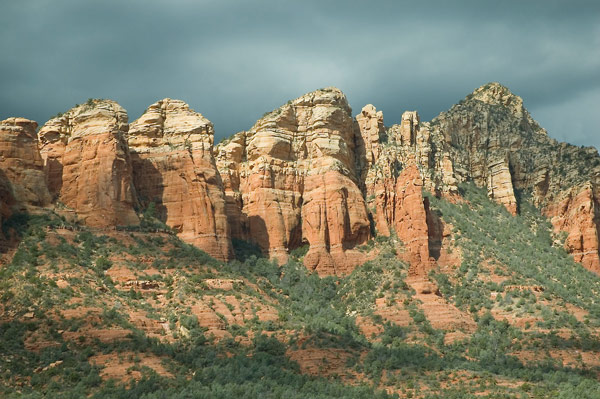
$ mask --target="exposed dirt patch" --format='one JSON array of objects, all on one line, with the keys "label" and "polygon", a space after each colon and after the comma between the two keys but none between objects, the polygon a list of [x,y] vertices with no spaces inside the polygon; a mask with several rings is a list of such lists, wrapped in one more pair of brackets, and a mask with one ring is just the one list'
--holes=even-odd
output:
[{"label": "exposed dirt patch", "polygon": [[110,343],[127,339],[131,331],[123,328],[89,328],[87,326],[77,331],[65,331],[61,333],[64,340],[75,341],[81,343],[89,343],[97,339],[101,342],[106,343]]},{"label": "exposed dirt patch", "polygon": [[449,303],[442,297],[434,283],[422,277],[409,277],[405,282],[417,292],[413,298],[420,301],[419,306],[431,324],[433,328],[441,330],[454,332],[460,331],[468,335],[476,330],[476,324],[470,315],[460,310],[454,305]]},{"label": "exposed dirt patch", "polygon": [[143,330],[149,337],[153,337],[161,339],[169,332],[169,324],[166,319],[157,320],[148,317],[146,312],[142,311],[129,311],[129,319],[132,324],[137,328]]},{"label": "exposed dirt patch", "polygon": [[217,289],[229,291],[234,289],[234,287],[244,285],[244,280],[240,279],[206,279],[203,281],[210,289]]},{"label": "exposed dirt patch", "polygon": [[48,336],[45,331],[41,330],[35,330],[35,331],[28,333],[25,338],[24,344],[25,348],[29,351],[38,353],[45,349],[49,347],[59,346],[60,343]]},{"label": "exposed dirt patch", "polygon": [[565,306],[567,311],[573,315],[579,322],[585,322],[586,318],[589,314],[589,312],[581,308],[576,306],[569,303],[568,302]]},{"label": "exposed dirt patch", "polygon": [[102,368],[100,375],[104,380],[113,379],[123,382],[128,382],[132,380],[139,380],[142,376],[141,370],[145,367],[152,369],[158,374],[165,377],[173,378],[174,376],[167,370],[163,364],[163,358],[151,354],[130,352],[124,352],[119,354],[115,353],[93,355],[88,361]]},{"label": "exposed dirt patch", "polygon": [[77,318],[80,319],[84,318],[90,321],[101,321],[98,315],[102,315],[103,309],[99,307],[92,307],[80,306],[75,308],[69,309],[65,309],[61,311],[62,315],[65,319],[73,319]]},{"label": "exposed dirt patch", "polygon": [[298,363],[302,373],[317,376],[325,376],[327,377],[336,375],[344,378],[355,377],[356,375],[353,371],[346,366],[348,359],[353,355],[343,349],[333,348],[307,348],[305,349],[289,350],[285,353],[290,359]]},{"label": "exposed dirt patch", "polygon": [[511,325],[519,328],[525,330],[539,330],[539,328],[536,328],[536,323],[543,321],[544,318],[533,315],[519,315],[514,312],[514,310],[509,311],[495,308],[490,311],[492,315],[496,320],[501,321],[507,321]]},{"label": "exposed dirt patch", "polygon": [[258,302],[254,297],[243,296],[239,299],[232,295],[205,295],[198,301],[191,306],[191,311],[198,319],[199,325],[207,329],[207,336],[213,335],[217,339],[227,338],[231,336],[226,330],[227,326],[234,325],[245,326],[249,320],[256,318],[260,321],[277,321],[279,318],[277,309],[268,304]]}]

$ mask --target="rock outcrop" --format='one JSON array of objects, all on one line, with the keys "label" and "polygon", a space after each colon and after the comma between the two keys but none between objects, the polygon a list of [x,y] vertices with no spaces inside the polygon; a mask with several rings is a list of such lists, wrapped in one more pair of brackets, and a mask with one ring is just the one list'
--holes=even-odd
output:
[{"label": "rock outcrop", "polygon": [[432,135],[429,129],[429,124],[421,122],[417,111],[408,111],[403,114],[401,124],[392,126],[385,132],[378,135],[384,138],[377,146],[378,150],[372,161],[367,163],[368,167],[364,179],[365,194],[377,234],[388,236],[394,233],[404,242],[406,252],[403,258],[411,264],[410,271],[412,275],[425,275],[434,265],[430,252],[430,241],[436,241],[434,247],[438,249],[441,238],[436,236],[437,227],[430,229],[429,222],[437,221],[427,216],[427,204],[423,196],[423,190],[450,198],[458,194],[453,166],[448,153],[443,151],[443,146],[438,144],[441,140],[441,135]]},{"label": "rock outcrop", "polygon": [[356,174],[353,118],[345,96],[337,88],[326,88],[305,95],[264,116],[249,131],[240,133],[218,145],[217,163],[224,182],[232,235],[237,238],[249,239],[257,243],[270,257],[285,261],[290,250],[307,243],[311,246],[304,260],[307,267],[322,274],[345,273],[361,262],[362,256],[354,247],[367,241],[370,236],[370,225],[364,200]]},{"label": "rock outcrop", "polygon": [[347,274],[363,260],[362,254],[351,249],[357,245],[364,243],[368,240],[370,232],[370,226],[362,194],[352,179],[335,171],[329,171],[323,174],[307,175],[305,182],[304,202],[302,209],[302,234],[310,244],[310,249],[305,258],[305,265],[311,269],[317,270],[321,274]]},{"label": "rock outcrop", "polygon": [[233,254],[226,213],[225,199],[222,182],[216,167],[213,151],[214,128],[211,122],[200,114],[193,111],[184,101],[164,99],[151,105],[141,117],[132,123],[129,130],[128,141],[131,154],[135,187],[143,206],[147,206],[151,201],[155,203],[159,218],[176,231],[180,238],[200,248],[219,260],[230,260]]},{"label": "rock outcrop", "polygon": [[266,255],[284,263],[292,250],[308,244],[304,264],[321,274],[345,274],[364,261],[363,253],[354,249],[376,235],[397,235],[404,243],[412,275],[424,276],[440,256],[445,228],[440,218],[429,208],[426,193],[459,202],[459,184],[469,181],[487,190],[489,197],[517,216],[521,195],[528,196],[551,221],[557,233],[566,232],[566,249],[587,268],[600,273],[600,156],[595,148],[580,148],[551,139],[524,108],[522,99],[500,84],[491,83],[481,87],[430,122],[422,122],[417,111],[404,111],[400,123],[385,128],[382,112],[369,103],[354,119],[344,94],[336,88],[321,89],[302,96],[263,116],[250,130],[240,132],[213,148],[213,125],[182,101],[165,99],[154,104],[129,127],[125,110],[109,100],[93,100],[47,122],[39,132],[39,153],[34,122],[14,117],[0,123],[0,221],[14,209],[46,205],[55,200],[61,212],[72,212],[90,226],[102,228],[139,223],[135,210],[155,204],[159,218],[174,229],[181,238],[219,259],[228,260],[233,256],[232,239],[248,240],[258,244]]},{"label": "rock outcrop", "polygon": [[[550,218],[557,231],[564,231],[568,234],[567,248],[585,267],[596,271],[598,263],[598,231],[600,227],[597,204],[600,180],[600,158],[596,150],[575,147],[549,138],[545,130],[536,123],[524,107],[522,99],[498,83],[491,83],[477,89],[464,100],[430,122],[421,122],[418,113],[411,111],[404,112],[400,125],[393,125],[383,133],[378,128],[381,117],[375,116],[375,109],[367,106],[357,118],[362,142],[371,142],[370,138],[376,136],[386,138],[364,148],[375,148],[377,151],[365,151],[364,163],[358,162],[364,182],[365,197],[378,234],[390,235],[394,230],[400,236],[396,222],[399,218],[397,204],[402,200],[398,196],[399,177],[413,160],[421,176],[424,191],[453,200],[458,198],[458,183],[469,181],[487,189],[489,197],[502,205],[514,216],[518,213],[517,192],[531,193],[533,201]],[[408,245],[412,263],[418,264],[426,252]],[[432,238],[434,229],[429,227],[430,242]]]},{"label": "rock outcrop", "polygon": [[38,147],[36,128],[36,122],[23,118],[9,118],[0,122],[0,215],[8,216],[12,208],[19,211],[26,210],[32,206],[36,207],[48,205],[50,201],[50,196],[45,181],[43,163]]},{"label": "rock outcrop", "polygon": [[551,220],[556,232],[563,231],[567,233],[565,244],[567,251],[573,255],[574,259],[588,269],[600,274],[599,240],[600,218],[600,204],[595,196],[592,185],[588,183],[579,187],[573,187],[565,192],[562,197],[548,204],[544,209],[544,214]]},{"label": "rock outcrop", "polygon": [[355,148],[357,168],[357,175],[360,179],[360,183],[363,184],[368,170],[376,161],[379,158],[381,150],[381,142],[385,141],[386,137],[386,133],[384,124],[382,111],[377,111],[373,105],[367,104],[355,118],[356,122],[355,127],[355,136],[356,148]]},{"label": "rock outcrop", "polygon": [[408,260],[410,266],[409,271],[409,275],[413,275],[426,276],[432,265],[430,258],[429,247],[429,233],[428,229],[426,208],[422,193],[423,181],[418,169],[415,164],[409,164],[400,174],[397,179],[396,188],[394,218],[394,227],[399,239],[403,242],[407,250]]},{"label": "rock outcrop", "polygon": [[53,197],[72,210],[80,220],[89,226],[101,228],[137,224],[139,220],[133,208],[138,204],[132,182],[131,162],[125,136],[128,128],[127,112],[113,100],[94,100],[75,107],[64,114],[47,122],[39,131],[40,150],[44,163],[49,190]]},{"label": "rock outcrop", "polygon": [[585,267],[595,271],[599,263],[597,231],[600,227],[598,212],[598,188],[600,184],[600,158],[595,148],[581,148],[551,139],[524,108],[522,99],[498,83],[491,83],[477,89],[449,111],[442,113],[431,122],[430,128],[434,136],[444,138],[436,144],[452,158],[456,180],[462,182],[470,180],[482,187],[487,187],[489,196],[506,207],[514,215],[519,210],[515,191],[520,190],[531,194],[533,202],[550,218],[557,231],[565,231],[568,236],[566,247]]},{"label": "rock outcrop", "polygon": [[492,199],[501,204],[514,216],[517,214],[517,204],[512,183],[512,176],[510,172],[508,161],[505,158],[500,160],[492,160],[488,165],[487,184],[488,192],[488,196]]}]

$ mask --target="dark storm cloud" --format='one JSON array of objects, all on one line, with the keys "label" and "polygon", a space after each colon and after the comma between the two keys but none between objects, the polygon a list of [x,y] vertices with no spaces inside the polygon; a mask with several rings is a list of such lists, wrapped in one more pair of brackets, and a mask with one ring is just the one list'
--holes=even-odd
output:
[{"label": "dark storm cloud", "polygon": [[598,133],[600,94],[600,4],[596,1],[423,1],[416,4],[399,1],[190,1],[74,1],[26,0],[0,5],[0,118],[17,115],[45,122],[49,117],[91,97],[114,98],[126,108],[133,120],[150,104],[164,97],[181,98],[214,122],[218,139],[251,126],[260,115],[303,93],[334,84],[346,93],[356,115],[364,104],[371,103],[383,110],[386,124],[396,123],[405,109],[418,109],[425,121],[451,106],[477,87],[490,81],[499,81],[524,98],[526,106],[553,137],[578,144],[600,146]]}]

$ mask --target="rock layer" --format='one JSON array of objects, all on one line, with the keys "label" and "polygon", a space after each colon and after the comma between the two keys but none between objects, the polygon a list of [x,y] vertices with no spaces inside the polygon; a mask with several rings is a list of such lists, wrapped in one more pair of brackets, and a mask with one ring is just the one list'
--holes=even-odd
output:
[{"label": "rock layer", "polygon": [[129,130],[128,141],[132,159],[135,187],[143,206],[147,206],[151,201],[155,203],[160,219],[175,230],[180,238],[202,249],[219,260],[229,260],[233,255],[227,220],[223,187],[213,154],[213,141],[214,131],[212,123],[200,114],[193,111],[184,101],[164,99],[150,106],[140,118],[132,123]]},{"label": "rock layer", "polygon": [[137,200],[131,177],[131,163],[125,137],[128,128],[126,111],[115,102],[108,100],[93,100],[83,105],[79,105],[62,115],[47,122],[39,131],[40,149],[46,172],[46,177],[51,194],[59,201],[74,212],[84,223],[92,227],[104,228],[113,226],[137,224],[139,220],[134,210]]}]

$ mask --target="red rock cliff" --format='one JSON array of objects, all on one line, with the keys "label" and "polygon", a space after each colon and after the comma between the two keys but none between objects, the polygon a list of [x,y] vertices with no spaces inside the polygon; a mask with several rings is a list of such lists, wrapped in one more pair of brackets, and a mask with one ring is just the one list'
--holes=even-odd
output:
[{"label": "red rock cliff", "polygon": [[187,104],[179,100],[165,99],[150,106],[144,114],[130,125],[128,140],[132,158],[135,186],[141,202],[146,206],[150,202],[154,202],[161,217],[185,241],[195,245],[219,260],[229,260],[233,255],[227,220],[223,187],[213,154],[213,140],[214,132],[212,123],[198,113],[191,110]]},{"label": "red rock cliff", "polygon": [[600,215],[600,205],[594,194],[592,184],[587,184],[580,187],[575,187],[569,190],[559,199],[554,201],[543,209],[544,214],[550,219],[556,231],[563,231],[567,233],[565,244],[567,251],[573,255],[574,259],[588,269],[600,274],[599,237]]},{"label": "red rock cliff", "polygon": [[37,122],[22,118],[10,118],[0,122],[0,186],[3,208],[15,206],[23,210],[31,206],[43,206],[50,204],[50,197],[45,183],[43,163],[38,147],[36,128]]},{"label": "red rock cliff", "polygon": [[250,239],[259,244],[270,257],[285,261],[290,250],[307,243],[311,246],[304,260],[306,267],[322,274],[345,274],[362,261],[362,256],[354,247],[367,241],[370,235],[370,226],[364,199],[357,180],[355,166],[353,119],[345,96],[337,88],[327,88],[307,94],[266,115],[249,130],[219,144],[217,162],[224,181],[231,227],[234,237]]},{"label": "red rock cliff", "polygon": [[[50,201],[50,196],[45,183],[43,167],[43,161],[39,153],[36,132],[37,122],[22,118],[9,118],[0,122],[0,227],[5,219],[11,216],[13,212],[23,212],[36,207],[48,205]],[[5,238],[0,228],[0,240]]]},{"label": "red rock cliff", "polygon": [[399,239],[403,242],[407,250],[408,260],[410,265],[409,274],[414,275],[425,276],[432,266],[429,251],[429,237],[426,210],[422,193],[423,185],[421,174],[415,164],[409,164],[400,174],[397,180],[396,187],[394,222],[394,227]]},{"label": "red rock cliff", "polygon": [[48,186],[52,195],[70,209],[86,224],[93,227],[104,228],[120,225],[138,224],[139,220],[134,210],[137,200],[131,177],[131,163],[125,137],[128,128],[126,111],[115,102],[108,100],[95,100],[74,108],[62,115],[47,122],[39,131],[40,149],[44,161]]}]

